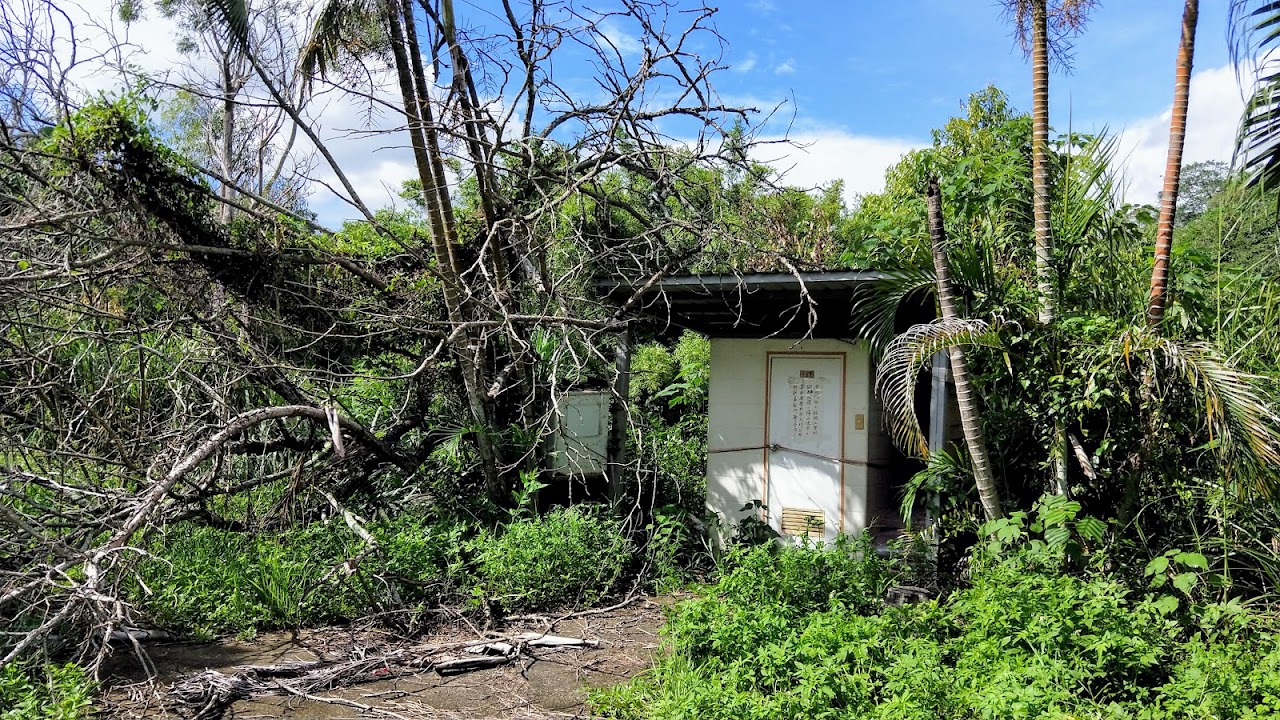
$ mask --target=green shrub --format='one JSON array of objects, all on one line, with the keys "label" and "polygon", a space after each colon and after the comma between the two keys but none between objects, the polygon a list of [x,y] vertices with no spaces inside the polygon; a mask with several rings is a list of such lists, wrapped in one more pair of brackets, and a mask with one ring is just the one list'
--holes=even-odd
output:
[{"label": "green shrub", "polygon": [[[1143,718],[1260,718],[1280,715],[1280,639],[1235,602],[1186,608],[1162,595],[1138,595],[1096,569],[1075,577],[1045,565],[1043,552],[1014,553],[1001,562],[977,566],[971,586],[943,600],[896,608],[882,608],[873,592],[882,573],[873,560],[823,559],[823,553],[799,549],[772,554],[758,548],[742,555],[732,570],[700,597],[676,606],[667,625],[667,651],[651,671],[619,687],[591,692],[594,710],[612,718],[974,718]],[[845,583],[863,588],[845,592]]]},{"label": "green shrub", "polygon": [[358,551],[358,541],[342,524],[318,523],[287,531],[254,535],[182,524],[167,529],[151,541],[152,557],[143,563],[139,572],[141,582],[131,590],[132,599],[152,623],[163,627],[209,633],[244,633],[260,629],[330,624],[366,614],[369,605],[367,595],[349,574],[334,569]]},{"label": "green shrub", "polygon": [[474,579],[466,553],[467,538],[475,532],[470,525],[452,521],[432,521],[416,515],[403,515],[390,520],[374,524],[370,529],[379,544],[381,553],[375,582],[384,586],[403,604],[414,606],[437,604],[469,592]]},{"label": "green shrub", "polygon": [[482,591],[489,599],[498,601],[506,608],[542,608],[564,605],[590,605],[613,591],[633,554],[619,521],[605,514],[576,506],[556,509],[539,518],[507,525],[497,533],[483,532],[473,543],[476,553],[477,571]]},{"label": "green shrub", "polygon": [[535,608],[595,603],[614,589],[634,556],[619,521],[601,512],[569,507],[542,516],[511,522],[494,531],[480,531],[469,523],[406,514],[367,524],[378,545],[376,552],[367,552],[361,540],[340,521],[316,523],[280,532],[248,534],[186,524],[170,527],[155,536],[128,596],[151,624],[201,636],[342,623],[382,611],[420,612],[423,608],[483,596],[509,607]]},{"label": "green shrub", "polygon": [[878,609],[885,592],[897,578],[893,564],[876,553],[870,535],[858,536],[841,535],[831,544],[819,550],[811,547],[784,547],[774,543],[732,550],[722,563],[727,568],[716,589],[729,602],[739,605],[778,605],[797,615],[828,608],[834,603],[862,613]]},{"label": "green shrub", "polygon": [[75,665],[48,665],[35,669],[16,663],[10,663],[0,670],[0,720],[75,720],[89,716],[95,686],[82,669]]},{"label": "green shrub", "polygon": [[150,622],[165,628],[198,630],[202,632],[238,632],[248,630],[265,621],[267,614],[247,584],[236,581],[245,577],[254,554],[254,541],[248,535],[183,524],[169,528],[154,537],[149,548],[152,555],[139,568],[140,583],[130,589],[130,597]]},{"label": "green shrub", "polygon": [[658,343],[647,343],[634,348],[631,360],[630,391],[631,399],[636,400],[650,398],[675,380],[678,370],[677,360],[670,350]]},{"label": "green shrub", "polygon": [[653,589],[660,593],[667,593],[688,585],[699,571],[709,569],[712,558],[708,547],[704,543],[704,538],[690,512],[677,505],[665,505],[653,511],[650,523],[645,527],[643,553],[647,572],[653,583]]}]

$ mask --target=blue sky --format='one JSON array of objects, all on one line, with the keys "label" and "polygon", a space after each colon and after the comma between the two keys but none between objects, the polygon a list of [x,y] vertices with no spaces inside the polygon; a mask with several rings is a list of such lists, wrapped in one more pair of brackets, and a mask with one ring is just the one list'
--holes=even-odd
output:
[{"label": "blue sky", "polygon": [[[991,83],[1003,89],[1020,110],[1030,109],[1030,68],[998,3],[987,0],[918,0],[839,2],[812,0],[737,0],[723,4],[715,22],[729,44],[725,60],[731,67],[716,82],[724,97],[767,105],[790,97],[795,118],[790,132],[807,146],[796,153],[769,159],[793,168],[788,180],[807,187],[837,177],[845,178],[847,198],[878,189],[884,168],[908,148],[929,142],[929,132],[960,112],[965,97]],[[1055,69],[1051,77],[1051,121],[1056,131],[1108,131],[1119,135],[1131,201],[1152,202],[1161,182],[1177,46],[1180,36],[1182,3],[1171,0],[1105,0],[1093,13],[1085,32],[1074,41],[1072,70]],[[1200,13],[1186,160],[1228,159],[1242,100],[1228,54],[1226,2],[1204,2]]]},{"label": "blue sky", "polygon": [[[794,94],[799,121],[860,134],[922,138],[956,112],[965,95],[993,83],[1007,92],[1019,108],[1030,108],[1030,69],[998,4],[982,0],[920,0],[841,2],[810,0],[737,0],[721,4],[717,25],[730,44],[727,61],[741,72],[726,72],[717,83],[724,94],[772,99]],[[1065,131],[1069,118],[1078,126],[1120,125],[1159,113],[1170,101],[1182,3],[1169,0],[1110,0],[1095,10],[1085,33],[1076,40],[1074,70],[1068,75],[1056,71],[1051,77],[1051,113],[1055,127]],[[1218,67],[1227,63],[1225,2],[1204,2],[1202,6],[1196,54],[1196,68]]]}]

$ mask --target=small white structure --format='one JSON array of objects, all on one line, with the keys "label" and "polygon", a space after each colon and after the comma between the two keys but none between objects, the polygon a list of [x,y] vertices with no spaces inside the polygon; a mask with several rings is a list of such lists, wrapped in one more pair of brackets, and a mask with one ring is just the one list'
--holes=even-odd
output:
[{"label": "small white structure", "polygon": [[754,499],[766,508],[768,524],[784,536],[831,540],[840,532],[856,533],[885,518],[875,516],[886,510],[887,472],[895,452],[881,428],[880,407],[873,391],[873,377],[867,344],[827,339],[792,340],[780,339],[712,338],[707,471],[707,507],[731,523],[754,511],[743,508]]},{"label": "small white structure", "polygon": [[[853,324],[851,310],[859,294],[885,275],[875,272],[841,271],[836,272],[668,277],[651,285],[642,312],[674,326],[696,330],[711,337],[707,504],[726,528],[754,514],[786,538],[806,537],[830,542],[838,533],[893,532],[904,527],[897,510],[897,488],[922,466],[898,453],[884,430],[868,343]],[[899,325],[931,318],[931,308],[908,308]],[[945,402],[931,402],[930,426],[945,427]],[[946,383],[933,383],[933,393],[946,392]],[[619,297],[626,288],[610,290]]]}]

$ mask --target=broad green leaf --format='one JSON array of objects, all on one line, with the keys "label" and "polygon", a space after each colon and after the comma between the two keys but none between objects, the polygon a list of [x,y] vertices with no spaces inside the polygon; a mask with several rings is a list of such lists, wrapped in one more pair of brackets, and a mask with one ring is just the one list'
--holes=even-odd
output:
[{"label": "broad green leaf", "polygon": [[1176,562],[1186,567],[1204,570],[1208,570],[1208,562],[1204,555],[1197,553],[1184,553],[1177,554],[1174,558]]},{"label": "broad green leaf", "polygon": [[1106,524],[1102,521],[1093,517],[1086,517],[1079,520],[1076,524],[1076,531],[1084,539],[1097,542],[1102,540],[1106,530]]},{"label": "broad green leaf", "polygon": [[1046,541],[1050,547],[1056,549],[1062,547],[1070,540],[1071,534],[1070,530],[1065,527],[1057,526],[1059,527],[1052,527],[1046,530],[1044,535]]},{"label": "broad green leaf", "polygon": [[1169,561],[1168,557],[1161,556],[1153,559],[1148,563],[1144,571],[1144,575],[1148,576],[1157,575],[1163,575],[1166,571],[1168,567]]},{"label": "broad green leaf", "polygon": [[1162,615],[1169,615],[1177,610],[1180,602],[1176,596],[1168,595],[1162,595],[1151,603],[1156,612]]},{"label": "broad green leaf", "polygon": [[1193,573],[1182,573],[1172,576],[1172,584],[1181,591],[1186,594],[1190,594],[1192,589],[1198,581],[1198,576]]}]

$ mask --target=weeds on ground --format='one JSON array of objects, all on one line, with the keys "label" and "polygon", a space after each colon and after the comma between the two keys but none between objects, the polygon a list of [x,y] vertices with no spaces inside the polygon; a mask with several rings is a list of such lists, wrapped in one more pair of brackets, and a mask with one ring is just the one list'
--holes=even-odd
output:
[{"label": "weeds on ground", "polygon": [[1033,517],[1023,516],[990,531],[993,542],[979,548],[969,586],[943,599],[895,609],[881,602],[886,583],[895,582],[898,566],[871,553],[865,539],[842,540],[832,549],[758,547],[731,555],[732,567],[698,598],[675,606],[666,629],[666,650],[653,669],[623,685],[591,692],[593,709],[606,717],[629,720],[679,718],[1058,718],[1230,718],[1249,719],[1280,716],[1280,634],[1238,601],[1211,602],[1166,586],[1138,592],[1106,573],[1101,557],[1075,559],[1068,554],[1081,529],[1075,508],[1052,505]]},{"label": "weeds on ground", "polygon": [[0,670],[0,720],[78,720],[89,716],[95,686],[82,669],[73,664],[36,667],[20,663],[10,663]]},{"label": "weeds on ground", "polygon": [[596,603],[615,589],[632,557],[632,549],[617,519],[602,512],[593,512],[582,506],[557,509],[531,520],[508,524],[497,533],[483,533],[474,541],[478,593],[508,609],[521,608],[528,609],[567,605],[581,606]]},{"label": "weeds on ground", "polygon": [[[226,633],[246,635],[262,629],[303,627],[340,623],[381,612],[419,613],[431,607],[480,599],[511,609],[533,610],[594,604],[615,590],[631,565],[634,553],[619,521],[602,511],[579,506],[559,509],[488,530],[469,523],[407,515],[372,523],[367,527],[377,543],[377,550],[363,555],[361,541],[340,521],[314,524],[286,531],[253,535],[190,525],[172,526],[153,540],[150,558],[140,567],[140,580],[130,591],[131,599],[151,623],[204,638]],[[353,557],[360,557],[359,564],[347,565]]]}]

